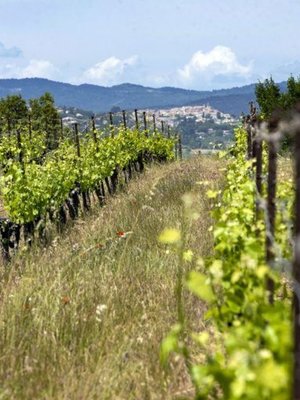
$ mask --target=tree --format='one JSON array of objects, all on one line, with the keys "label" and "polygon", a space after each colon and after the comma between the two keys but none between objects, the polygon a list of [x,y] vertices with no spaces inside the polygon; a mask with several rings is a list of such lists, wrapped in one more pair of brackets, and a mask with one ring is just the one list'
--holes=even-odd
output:
[{"label": "tree", "polygon": [[28,117],[28,108],[25,100],[19,95],[14,95],[10,96],[5,97],[7,98],[0,99],[0,113],[1,125],[7,126],[8,130],[14,129],[27,123]]},{"label": "tree", "polygon": [[56,147],[58,138],[58,134],[60,129],[60,117],[58,112],[55,106],[53,96],[47,92],[39,98],[30,100],[30,104],[32,121],[32,125],[34,130],[43,130],[46,134],[46,140],[47,148],[51,149]]},{"label": "tree", "polygon": [[[262,113],[262,117],[269,122],[270,127],[276,127],[282,118],[289,118],[295,107],[300,100],[300,76],[296,80],[292,75],[287,82],[287,90],[285,93],[281,93],[279,87],[274,82],[272,78],[264,80],[264,83],[260,82],[256,85],[256,97]],[[282,139],[282,149],[290,149],[294,140],[291,137],[287,136]]]},{"label": "tree", "polygon": [[278,85],[274,82],[272,78],[264,80],[264,83],[260,82],[256,85],[255,94],[256,92],[256,98],[259,105],[264,118],[268,120],[275,111],[286,112],[291,111],[300,100],[300,77],[296,80],[292,75],[287,82],[287,90],[285,93],[281,93]]},{"label": "tree", "polygon": [[265,79],[264,83],[260,82],[256,85],[255,92],[257,101],[260,107],[262,113],[265,118],[270,118],[273,112],[281,107],[281,95],[279,86],[275,83],[272,77],[269,79]]},{"label": "tree", "polygon": [[297,80],[292,76],[288,79],[287,84],[287,103],[286,105],[287,109],[291,109],[292,108],[299,102],[300,102],[300,78],[299,76]]}]

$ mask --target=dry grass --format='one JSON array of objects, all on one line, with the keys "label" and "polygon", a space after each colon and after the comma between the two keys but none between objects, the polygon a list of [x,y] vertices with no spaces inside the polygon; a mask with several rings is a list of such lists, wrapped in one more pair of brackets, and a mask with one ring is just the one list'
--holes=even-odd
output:
[{"label": "dry grass", "polygon": [[279,182],[284,182],[288,180],[293,178],[294,174],[293,167],[294,169],[293,160],[293,159],[289,157],[285,156],[279,156],[278,159],[278,178]]},{"label": "dry grass", "polygon": [[7,213],[4,207],[3,201],[1,197],[0,198],[0,218],[7,218]]},{"label": "dry grass", "polygon": [[[1,266],[0,301],[0,399],[83,399],[157,399],[192,398],[191,385],[181,360],[174,358],[169,372],[163,370],[159,362],[159,347],[162,339],[176,320],[176,307],[174,294],[177,260],[176,255],[157,242],[157,236],[166,227],[178,227],[182,218],[182,194],[192,190],[196,193],[200,217],[191,228],[189,240],[191,247],[200,255],[207,255],[212,249],[212,239],[208,229],[211,223],[208,211],[209,205],[204,195],[206,187],[195,185],[195,181],[208,180],[219,186],[222,176],[222,161],[209,157],[200,157],[185,162],[153,167],[146,172],[143,178],[133,180],[125,192],[110,200],[108,205],[77,222],[70,232],[56,238],[48,249],[36,249],[29,254],[18,255],[7,271]],[[195,308],[195,301],[187,298],[186,311],[193,324],[201,323],[201,307]],[[117,232],[131,232],[120,238]]]}]

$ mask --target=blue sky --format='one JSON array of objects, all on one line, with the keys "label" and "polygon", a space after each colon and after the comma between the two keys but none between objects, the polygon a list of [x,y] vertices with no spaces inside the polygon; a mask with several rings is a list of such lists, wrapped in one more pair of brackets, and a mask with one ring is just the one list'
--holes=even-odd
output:
[{"label": "blue sky", "polygon": [[127,82],[157,87],[172,86],[202,90],[238,86],[256,81],[272,75],[278,81],[284,80],[292,73],[296,76],[300,75],[300,0],[101,0],[0,0],[0,78],[42,77],[72,83],[91,83],[107,86]]}]

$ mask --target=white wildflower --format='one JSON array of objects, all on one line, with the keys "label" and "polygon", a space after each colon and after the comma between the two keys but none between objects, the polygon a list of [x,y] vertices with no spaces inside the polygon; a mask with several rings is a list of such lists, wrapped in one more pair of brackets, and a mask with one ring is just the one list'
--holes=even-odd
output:
[{"label": "white wildflower", "polygon": [[98,306],[97,304],[96,311],[96,319],[98,322],[102,322],[102,317],[104,313],[107,309],[107,305],[103,304],[99,304]]}]

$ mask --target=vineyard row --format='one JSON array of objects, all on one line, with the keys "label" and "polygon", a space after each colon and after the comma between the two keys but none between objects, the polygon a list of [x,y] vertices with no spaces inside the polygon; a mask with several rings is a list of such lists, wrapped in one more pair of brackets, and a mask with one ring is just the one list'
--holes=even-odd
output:
[{"label": "vineyard row", "polygon": [[[197,271],[190,272],[186,279],[186,287],[203,302],[207,303],[207,311],[204,318],[208,328],[199,332],[191,331],[184,314],[183,296],[177,295],[179,313],[178,323],[164,340],[161,355],[165,363],[172,350],[182,355],[194,386],[197,400],[216,398],[226,400],[256,399],[298,400],[300,396],[300,206],[300,125],[299,114],[295,114],[292,120],[274,125],[259,124],[254,111],[242,127],[235,130],[236,142],[227,154],[226,183],[223,191],[208,190],[207,195],[211,199],[215,224],[213,228],[214,244],[213,257],[197,262]],[[291,175],[288,158],[279,156],[280,143],[288,134],[295,144],[294,151],[295,180]],[[185,252],[178,257],[183,260],[189,250],[182,243],[177,247]],[[183,232],[177,235],[177,240],[184,236]],[[178,288],[183,287],[179,281]]]},{"label": "vineyard row", "polygon": [[120,181],[128,182],[132,177],[134,172],[143,172],[144,164],[150,161],[165,162],[178,156],[182,157],[182,153],[180,140],[170,136],[166,137],[156,129],[152,134],[149,130],[130,129],[124,126],[114,127],[113,131],[108,135],[95,129],[94,123],[88,132],[79,133],[77,124],[75,124],[73,134],[56,139],[55,146],[49,146],[50,139],[44,131],[35,131],[29,126],[16,126],[14,130],[9,130],[2,129],[0,148],[0,161],[2,174],[0,183],[1,195],[7,215],[1,218],[1,224],[0,228],[2,251],[5,261],[10,259],[10,252],[18,248],[22,231],[26,243],[31,244],[34,235],[43,239],[47,222],[56,222],[60,230],[66,222],[68,217],[74,219],[78,217],[80,207],[85,211],[91,207],[93,196],[99,200],[100,205],[104,204],[107,193],[114,194]]}]

